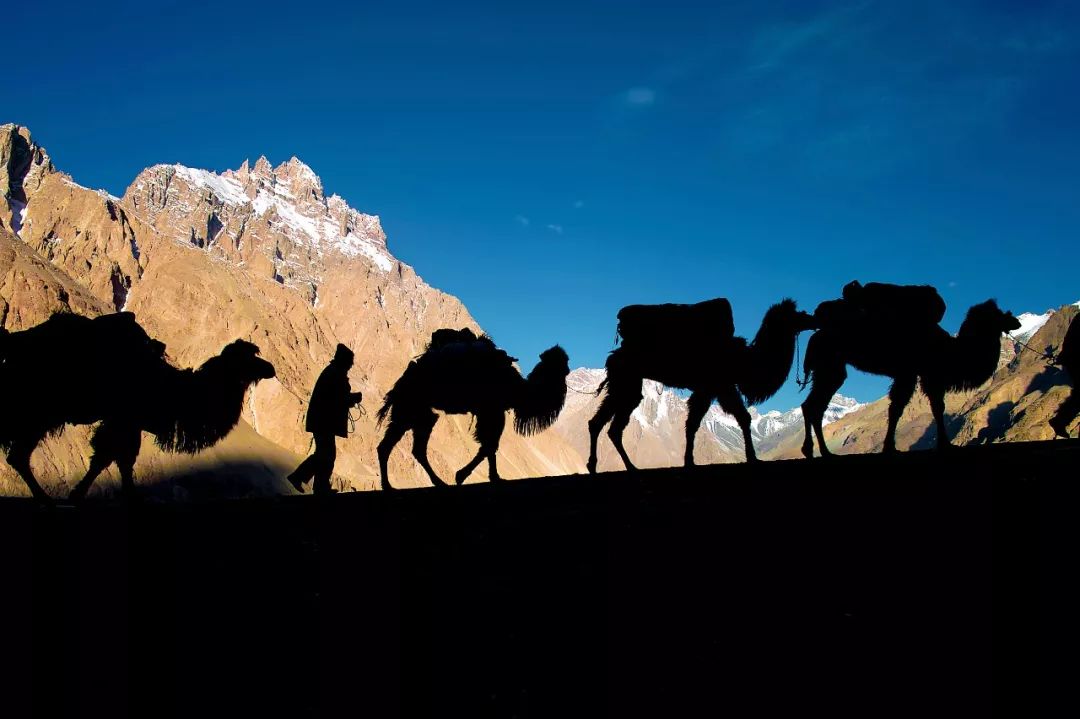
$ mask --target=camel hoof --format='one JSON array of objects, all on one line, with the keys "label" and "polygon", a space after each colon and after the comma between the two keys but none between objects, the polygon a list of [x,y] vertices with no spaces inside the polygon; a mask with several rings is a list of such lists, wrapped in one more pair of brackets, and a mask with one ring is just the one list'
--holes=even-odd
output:
[{"label": "camel hoof", "polygon": [[594,459],[590,459],[586,464],[587,472],[590,474],[597,474],[597,463]]},{"label": "camel hoof", "polygon": [[806,448],[808,447],[804,446],[801,451],[802,455],[807,459],[814,459],[814,451],[812,447]]}]

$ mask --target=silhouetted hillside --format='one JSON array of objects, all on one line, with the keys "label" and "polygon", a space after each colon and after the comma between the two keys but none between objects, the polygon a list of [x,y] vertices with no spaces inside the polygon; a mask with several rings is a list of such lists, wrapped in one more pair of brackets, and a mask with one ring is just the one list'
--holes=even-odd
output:
[{"label": "silhouetted hillside", "polygon": [[463,716],[793,716],[990,716],[991,699],[1023,687],[1035,654],[1036,534],[1028,531],[1036,496],[1055,476],[1075,469],[1080,441],[1061,441],[908,453],[889,459],[875,455],[555,478],[439,489],[180,504],[97,502],[78,509],[37,510],[28,500],[0,500],[0,541],[6,549],[4,679],[25,689],[5,695],[16,715],[25,708],[124,716],[200,715],[208,710],[246,716],[319,714]]}]

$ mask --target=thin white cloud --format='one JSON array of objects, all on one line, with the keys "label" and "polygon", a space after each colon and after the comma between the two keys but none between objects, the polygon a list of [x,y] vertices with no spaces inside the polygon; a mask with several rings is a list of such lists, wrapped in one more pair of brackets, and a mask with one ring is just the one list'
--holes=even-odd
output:
[{"label": "thin white cloud", "polygon": [[579,209],[583,208],[585,204],[583,200],[576,200],[573,204],[574,209]]},{"label": "thin white cloud", "polygon": [[515,216],[515,221],[524,228],[530,225],[530,221],[529,218],[519,214]]},{"label": "thin white cloud", "polygon": [[547,224],[546,228],[558,235],[562,235],[564,231],[563,226],[558,224]]},{"label": "thin white cloud", "polygon": [[656,91],[650,87],[641,86],[632,88],[626,91],[623,97],[625,104],[635,107],[645,107],[653,105],[656,101]]}]

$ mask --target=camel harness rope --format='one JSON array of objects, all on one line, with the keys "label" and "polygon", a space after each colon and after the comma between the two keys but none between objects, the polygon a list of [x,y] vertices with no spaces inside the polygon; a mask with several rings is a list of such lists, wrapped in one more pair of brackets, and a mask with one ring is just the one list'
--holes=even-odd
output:
[{"label": "camel harness rope", "polygon": [[355,433],[356,425],[357,421],[362,417],[366,416],[366,412],[361,405],[355,405],[359,411],[355,418],[350,410],[348,414],[348,434],[352,434]]},{"label": "camel harness rope", "polygon": [[1058,364],[1056,357],[1055,357],[1047,352],[1041,352],[1031,347],[1025,343],[1015,338],[1010,333],[1004,333],[1010,340],[1021,346],[1022,350],[1027,350],[1037,355],[1049,364],[1054,365]]},{"label": "camel harness rope", "polygon": [[[801,393],[810,383],[809,373],[805,372],[802,367],[801,354],[801,331],[796,337],[796,356],[795,379],[797,386],[798,384]],[[800,378],[800,371],[805,373]]]}]

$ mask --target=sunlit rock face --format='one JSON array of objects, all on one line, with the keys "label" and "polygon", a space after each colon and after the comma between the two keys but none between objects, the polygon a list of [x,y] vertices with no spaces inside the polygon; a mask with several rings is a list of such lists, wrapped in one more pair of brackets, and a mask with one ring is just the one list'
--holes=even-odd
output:
[{"label": "sunlit rock face", "polygon": [[[0,148],[29,162],[3,162],[5,195],[0,206],[0,269],[8,274],[3,294],[4,328],[20,330],[61,309],[90,314],[128,309],[152,335],[166,342],[169,359],[182,366],[197,366],[237,337],[254,341],[277,370],[277,378],[260,382],[249,395],[243,418],[253,433],[221,443],[246,458],[253,453],[274,456],[274,479],[260,484],[234,483],[245,492],[290,491],[278,480],[308,449],[310,437],[302,428],[310,389],[340,341],[357,353],[350,380],[364,395],[363,410],[354,410],[355,432],[339,442],[336,484],[359,489],[376,487],[376,446],[381,436],[373,417],[385,393],[438,327],[481,329],[458,299],[426,284],[411,267],[392,256],[379,217],[357,211],[338,195],[325,195],[320,177],[295,157],[275,168],[265,159],[220,173],[174,165],[157,165],[140,172],[121,197],[83,187],[57,169],[24,127],[0,126]],[[583,459],[557,434],[550,431],[527,440],[507,431],[500,452],[500,473],[507,478],[583,472]],[[62,494],[87,466],[86,430],[69,429],[61,438],[46,441],[36,455],[47,489]],[[433,467],[447,479],[477,451],[468,416],[455,416],[440,422],[429,445]],[[429,484],[412,457],[408,440],[395,449],[390,468],[394,485],[405,487]],[[146,480],[206,458],[164,457],[146,441],[136,471]],[[5,465],[0,468],[5,493],[23,493],[22,484]],[[106,489],[116,480],[111,474],[98,482]]]}]

